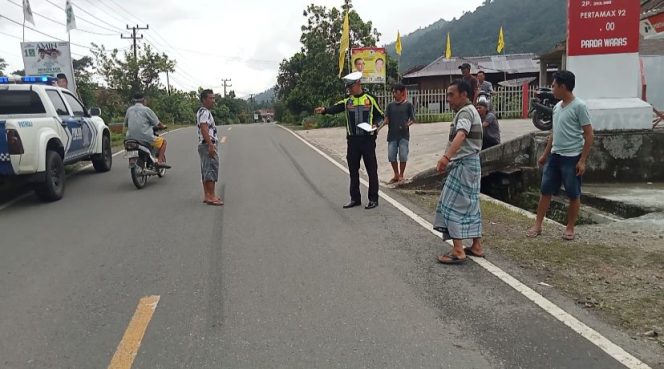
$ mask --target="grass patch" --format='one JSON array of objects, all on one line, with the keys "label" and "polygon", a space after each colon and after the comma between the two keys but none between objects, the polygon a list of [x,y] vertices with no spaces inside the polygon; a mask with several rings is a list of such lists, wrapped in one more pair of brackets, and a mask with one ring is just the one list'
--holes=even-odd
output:
[{"label": "grass patch", "polygon": [[421,124],[428,123],[448,122],[452,122],[454,118],[454,114],[452,113],[442,113],[444,114],[423,115],[425,114],[417,115],[416,116],[416,122]]},{"label": "grass patch", "polygon": [[[638,336],[656,327],[664,327],[664,249],[654,251],[642,250],[635,247],[626,248],[618,242],[602,242],[590,238],[569,242],[561,240],[562,229],[548,226],[543,235],[533,239],[525,238],[525,231],[533,224],[533,220],[523,215],[510,211],[499,205],[483,201],[481,205],[483,218],[484,238],[488,253],[497,253],[509,258],[521,267],[527,270],[539,280],[550,284],[586,308],[597,311],[600,316],[625,330],[632,336]],[[429,192],[401,191],[408,197],[424,209],[434,212],[439,196]],[[664,339],[660,336],[654,339],[664,348]]]}]

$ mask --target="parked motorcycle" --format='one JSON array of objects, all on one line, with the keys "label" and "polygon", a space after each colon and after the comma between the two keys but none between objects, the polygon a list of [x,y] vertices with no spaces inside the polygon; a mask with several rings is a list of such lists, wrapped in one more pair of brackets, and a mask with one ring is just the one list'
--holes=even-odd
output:
[{"label": "parked motorcycle", "polygon": [[486,102],[489,107],[491,108],[491,94],[483,91],[480,91],[478,94],[477,98],[477,102],[481,102],[482,101]]},{"label": "parked motorcycle", "polygon": [[553,94],[551,88],[540,87],[536,93],[536,97],[531,100],[530,107],[530,112],[532,115],[532,122],[539,130],[547,131],[552,129],[553,107],[560,101]]},{"label": "parked motorcycle", "polygon": [[[137,189],[142,189],[147,183],[149,177],[154,176],[163,177],[166,172],[166,168],[157,166],[157,159],[158,151],[151,146],[146,145],[136,140],[127,138],[124,142],[125,152],[124,158],[128,159],[131,177],[132,181]],[[154,130],[156,136],[158,135],[156,127]]]}]

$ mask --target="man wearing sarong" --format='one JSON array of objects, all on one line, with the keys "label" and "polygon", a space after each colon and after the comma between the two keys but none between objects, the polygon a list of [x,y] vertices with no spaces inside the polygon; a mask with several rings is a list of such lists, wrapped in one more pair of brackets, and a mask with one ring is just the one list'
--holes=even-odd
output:
[{"label": "man wearing sarong", "polygon": [[[434,225],[435,230],[442,232],[444,240],[453,239],[453,248],[446,254],[438,257],[439,262],[445,264],[461,264],[467,260],[467,255],[479,257],[484,256],[481,243],[482,225],[479,196],[480,192],[481,170],[479,153],[482,146],[483,136],[482,121],[478,112],[470,98],[473,94],[473,89],[469,83],[464,80],[455,80],[447,90],[447,101],[455,112],[455,116],[450,128],[449,142],[445,152],[437,164],[437,170],[441,173],[449,171],[436,209]],[[464,248],[462,240],[472,239],[472,246]]]}]

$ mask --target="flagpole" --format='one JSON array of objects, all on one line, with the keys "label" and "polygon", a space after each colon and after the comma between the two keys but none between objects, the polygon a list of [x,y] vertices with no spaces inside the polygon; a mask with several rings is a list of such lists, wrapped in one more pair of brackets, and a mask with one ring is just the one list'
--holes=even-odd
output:
[{"label": "flagpole", "polygon": [[25,42],[25,24],[26,20],[25,11],[24,12],[23,22],[22,29],[23,34],[22,38],[22,41]]}]

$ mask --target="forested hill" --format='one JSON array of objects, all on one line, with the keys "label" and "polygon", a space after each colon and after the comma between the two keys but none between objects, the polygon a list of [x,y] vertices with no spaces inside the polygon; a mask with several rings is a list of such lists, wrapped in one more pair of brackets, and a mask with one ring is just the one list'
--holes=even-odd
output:
[{"label": "forested hill", "polygon": [[[505,37],[505,53],[542,53],[552,48],[557,43],[566,38],[567,0],[485,0],[484,4],[472,12],[468,12],[458,19],[447,21],[442,19],[424,28],[402,37],[401,71],[415,66],[428,64],[444,53],[446,34],[450,32],[453,56],[476,56],[497,54],[496,50],[499,28],[503,26]],[[391,56],[396,56],[393,42],[386,46]]]}]

